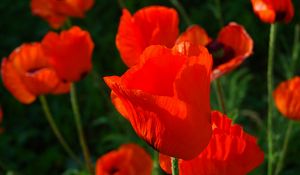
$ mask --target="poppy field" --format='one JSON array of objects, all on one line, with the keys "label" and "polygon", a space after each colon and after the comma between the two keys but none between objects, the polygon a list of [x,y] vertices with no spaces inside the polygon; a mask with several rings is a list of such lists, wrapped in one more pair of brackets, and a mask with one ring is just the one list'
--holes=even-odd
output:
[{"label": "poppy field", "polygon": [[244,175],[300,175],[299,149],[300,121],[300,24],[299,1],[291,0],[153,0],[104,0],[1,0],[0,41],[1,72],[0,85],[0,175],[43,175],[50,174],[73,175]]}]

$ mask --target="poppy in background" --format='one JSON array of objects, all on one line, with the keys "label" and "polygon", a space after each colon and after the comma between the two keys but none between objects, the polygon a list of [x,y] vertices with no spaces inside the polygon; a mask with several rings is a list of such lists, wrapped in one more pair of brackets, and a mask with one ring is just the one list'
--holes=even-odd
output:
[{"label": "poppy in background", "polygon": [[41,46],[39,43],[32,43],[30,44],[24,44],[19,47],[12,52],[9,57],[2,60],[1,71],[2,79],[5,87],[16,99],[22,103],[26,104],[30,104],[35,100],[37,96],[45,94],[56,94],[65,93],[69,92],[70,85],[61,81],[61,80],[57,75],[54,69],[49,65],[47,56],[45,55]]},{"label": "poppy in background", "polygon": [[300,90],[299,92],[300,86],[300,76],[299,78],[298,76],[284,82],[280,83],[276,89],[274,90],[273,95],[275,102],[275,104],[277,108],[283,116],[293,120],[300,120]]},{"label": "poppy in background", "polygon": [[53,66],[57,73],[60,78],[65,81],[71,82],[75,82],[80,80],[88,74],[92,67],[92,55],[94,44],[89,33],[83,30],[76,26],[66,31],[63,31],[59,34],[54,32],[50,32],[43,38],[42,43],[43,48],[45,52],[49,58],[49,63]]},{"label": "poppy in background", "polygon": [[158,151],[170,156],[185,159],[192,159],[198,155],[207,145],[210,139],[212,130],[211,128],[210,99],[210,81],[212,62],[212,58],[205,47],[193,45],[187,42],[184,42],[176,44],[172,50],[165,46],[155,45],[146,48],[140,58],[140,63],[132,67],[124,74],[121,77],[117,76],[104,77],[106,84],[110,87],[112,91],[111,95],[112,101],[117,110],[130,122],[137,134]]},{"label": "poppy in background", "polygon": [[287,23],[291,21],[294,15],[294,8],[291,0],[251,0],[252,5],[254,13],[260,18],[263,22],[268,23],[283,22]]},{"label": "poppy in background", "polygon": [[120,22],[116,39],[116,45],[120,53],[122,59],[127,66],[130,67],[138,63],[140,56],[146,47],[153,45],[164,45],[169,48],[172,48],[174,45],[179,32],[178,25],[179,21],[178,19],[178,15],[175,9],[161,6],[151,6],[140,9],[132,16],[127,9],[123,9],[123,13]]},{"label": "poppy in background", "polygon": [[[242,127],[236,124],[232,126],[232,121],[225,115],[217,111],[212,111],[212,122],[213,134],[209,144],[203,152],[199,154],[197,158],[189,161],[183,160],[179,160],[179,175],[242,175],[247,174],[260,165],[264,160],[264,154],[257,144],[256,138],[250,135],[243,131]],[[160,155],[160,165],[167,173],[171,174],[171,163],[170,157],[164,155]]]},{"label": "poppy in background", "polygon": [[152,160],[149,154],[142,148],[139,145],[135,144],[124,144],[117,150],[112,151],[104,155],[97,160],[96,167],[96,175],[111,175],[115,174],[122,175],[151,175],[152,171],[152,167],[153,165]]},{"label": "poppy in background", "polygon": [[51,27],[56,28],[56,29],[61,27],[69,17],[72,17],[83,18],[86,11],[87,11],[93,6],[94,2],[94,0],[31,0],[31,10],[33,14],[39,16],[48,22]]},{"label": "poppy in background", "polygon": [[243,26],[236,23],[231,22],[220,31],[218,36],[216,40],[212,40],[208,35],[204,29],[197,25],[194,25],[190,27],[183,33],[178,38],[177,42],[188,41],[197,44],[205,46],[213,56],[213,64],[212,79],[215,79],[231,71],[237,67],[247,58],[252,54],[253,47],[253,43],[252,39],[246,31]]}]

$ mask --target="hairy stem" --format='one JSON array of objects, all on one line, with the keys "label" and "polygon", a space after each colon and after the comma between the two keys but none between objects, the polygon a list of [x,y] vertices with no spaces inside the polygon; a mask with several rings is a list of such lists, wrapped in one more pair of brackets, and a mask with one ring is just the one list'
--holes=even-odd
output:
[{"label": "hairy stem", "polygon": [[86,143],[86,138],[85,140],[84,132],[82,126],[81,118],[77,101],[76,90],[75,86],[73,83],[71,86],[71,100],[72,108],[76,125],[78,136],[83,153],[85,161],[86,167],[90,174],[93,174],[93,168],[88,147]]},{"label": "hairy stem", "polygon": [[46,96],[41,95],[40,97],[39,95],[39,99],[42,105],[43,111],[44,109],[45,116],[53,132],[59,141],[62,146],[72,159],[78,163],[80,165],[82,165],[82,163],[78,157],[77,159],[77,157],[65,140],[57,126],[49,109],[47,101],[45,97]]},{"label": "hairy stem", "polygon": [[171,158],[172,170],[172,175],[179,175],[178,163],[178,159],[177,159],[173,157]]},{"label": "hairy stem", "polygon": [[269,43],[268,58],[267,77],[268,100],[268,113],[267,126],[268,134],[267,138],[268,144],[268,175],[272,175],[273,173],[272,174],[273,166],[272,168],[273,162],[273,135],[272,137],[273,132],[272,125],[273,103],[273,99],[272,95],[273,91],[273,62],[275,45],[277,26],[277,24],[275,23],[276,24],[271,24],[270,29]]}]

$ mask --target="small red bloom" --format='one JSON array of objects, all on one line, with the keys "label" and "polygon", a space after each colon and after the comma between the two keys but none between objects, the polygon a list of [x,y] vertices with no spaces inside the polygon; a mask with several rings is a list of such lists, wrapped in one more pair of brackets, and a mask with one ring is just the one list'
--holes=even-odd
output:
[{"label": "small red bloom", "polygon": [[64,24],[68,17],[75,17],[82,18],[84,17],[84,13],[90,9],[93,5],[94,4],[94,0],[31,0],[31,9],[33,14],[41,17],[47,21],[50,25],[50,26],[54,28],[58,28],[62,26]]},{"label": "small red bloom", "polygon": [[[232,125],[232,121],[228,117],[221,113],[217,111],[212,111],[212,122],[213,134],[209,144],[203,152],[199,154],[197,158],[189,161],[183,160],[179,160],[179,169],[180,175],[244,175],[248,173],[261,164],[264,160],[264,154],[258,146],[255,138],[252,136],[244,132],[241,126],[237,125]],[[160,155],[160,162],[161,166],[166,172],[171,173],[170,157],[164,155]]]},{"label": "small red bloom", "polygon": [[291,0],[251,0],[251,1],[253,8],[254,13],[264,22],[267,23],[272,23],[279,22],[283,21],[287,23],[291,21],[294,15],[294,8]]},{"label": "small red bloom", "polygon": [[199,44],[207,47],[209,51],[213,56],[214,61],[213,66],[212,79],[216,79],[222,75],[231,71],[240,65],[245,59],[251,55],[253,48],[253,43],[252,39],[245,30],[243,26],[237,24],[232,22],[221,30],[217,39],[212,41],[204,29],[199,26],[195,25],[189,28],[178,38],[177,42],[186,41],[191,42],[195,44]]},{"label": "small red bloom", "polygon": [[35,100],[37,96],[44,94],[48,94],[67,93],[69,90],[69,83],[63,83],[58,77],[55,71],[49,66],[48,59],[44,53],[39,43],[33,43],[31,44],[24,44],[19,47],[13,51],[9,57],[2,60],[1,71],[2,79],[5,87],[11,92],[13,96],[21,102],[27,104],[31,103]]},{"label": "small red bloom", "polygon": [[139,146],[135,144],[127,144],[123,145],[117,150],[112,151],[106,154],[98,159],[96,165],[96,175],[151,175],[152,169],[152,161],[150,155]]},{"label": "small red bloom", "polygon": [[273,93],[273,95],[275,102],[276,106],[283,116],[293,120],[300,120],[300,93],[299,88],[300,90],[300,77],[295,77],[287,81],[280,83]]},{"label": "small red bloom", "polygon": [[75,82],[73,81],[78,81],[84,77],[88,74],[92,67],[91,58],[92,60],[92,55],[94,44],[89,33],[83,30],[78,27],[72,27],[70,30],[64,31],[59,34],[53,32],[49,32],[44,38],[42,42],[42,45],[45,52],[49,57],[50,61],[48,62],[53,66],[57,73],[60,78],[66,81]]},{"label": "small red bloom", "polygon": [[153,45],[164,45],[169,48],[172,48],[175,43],[177,37],[179,32],[178,25],[178,15],[175,9],[160,6],[152,6],[143,8],[138,11],[132,16],[127,9],[123,9],[123,14],[120,20],[118,32],[116,38],[116,45],[120,53],[122,59],[127,66],[130,67],[138,63],[140,56],[146,47]]},{"label": "small red bloom", "polygon": [[201,46],[194,46],[186,42],[176,44],[172,50],[164,46],[154,45],[147,48],[140,57],[140,63],[130,68],[125,74],[120,77],[116,76],[104,77],[105,83],[113,90],[111,95],[113,103],[117,109],[124,117],[130,121],[137,134],[153,147],[164,154],[185,159],[191,159],[195,157],[205,148],[209,141],[211,136],[210,109],[210,80],[212,61],[211,56],[205,48]]}]

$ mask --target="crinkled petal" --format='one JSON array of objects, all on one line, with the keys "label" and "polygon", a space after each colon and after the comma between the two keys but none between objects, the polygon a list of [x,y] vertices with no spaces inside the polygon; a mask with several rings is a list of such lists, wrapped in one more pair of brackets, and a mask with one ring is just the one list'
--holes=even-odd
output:
[{"label": "crinkled petal", "polygon": [[27,104],[29,104],[33,102],[36,98],[36,96],[29,91],[23,83],[20,77],[10,61],[5,58],[5,59],[2,60],[1,71],[2,78],[4,85],[16,99],[22,103]]}]

